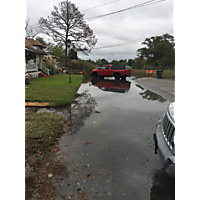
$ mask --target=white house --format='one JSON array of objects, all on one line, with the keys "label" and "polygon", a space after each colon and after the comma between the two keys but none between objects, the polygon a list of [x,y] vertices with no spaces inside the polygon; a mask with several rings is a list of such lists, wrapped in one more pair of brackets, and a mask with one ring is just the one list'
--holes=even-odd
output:
[{"label": "white house", "polygon": [[42,65],[42,56],[47,55],[47,53],[42,49],[45,48],[42,44],[33,39],[29,39],[25,38],[25,77],[33,78],[37,78],[38,77],[38,73],[40,73],[39,69],[45,71],[49,76],[49,72],[50,70]]}]

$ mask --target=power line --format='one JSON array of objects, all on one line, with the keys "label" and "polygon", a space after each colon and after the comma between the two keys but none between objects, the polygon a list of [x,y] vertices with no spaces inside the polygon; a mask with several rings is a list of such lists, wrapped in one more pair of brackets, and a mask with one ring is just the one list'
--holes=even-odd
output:
[{"label": "power line", "polygon": [[81,11],[82,12],[83,12],[94,9],[100,7],[110,4],[114,3],[115,2],[119,1],[121,0],[116,0],[105,4],[103,4],[99,6],[94,7]]},{"label": "power line", "polygon": [[[90,56],[97,55],[104,55],[113,54],[111,55],[116,54],[132,54],[136,52],[134,51],[121,51],[121,52],[107,53],[92,53],[92,55]],[[83,54],[83,56],[84,56],[84,55]],[[86,56],[86,55],[85,54],[85,56]]]},{"label": "power line", "polygon": [[[143,40],[147,38],[140,38],[142,39],[137,39],[133,41],[128,43],[124,43],[113,45],[101,47],[94,48],[92,49],[96,49],[99,50],[97,49],[110,48],[115,47],[128,45],[139,42],[143,41]],[[170,31],[160,34],[156,34],[159,35],[163,35],[167,33],[172,33],[175,31],[171,30]]]},{"label": "power line", "polygon": [[[104,4],[94,7],[81,11],[79,12],[85,12],[96,8],[101,7],[106,5],[111,4],[115,2],[119,1],[121,0],[117,0]],[[38,24],[32,24],[34,25],[29,25],[30,28],[30,26],[34,27],[38,27]]]},{"label": "power line", "polygon": [[[92,18],[87,18],[84,20],[90,21],[104,17],[115,14],[119,13],[133,9],[134,9],[146,6],[153,4],[155,4],[166,0],[161,0],[157,1],[155,0],[151,0],[134,6],[128,7],[128,8],[113,12],[97,16],[91,17]],[[38,24],[33,24],[35,25],[29,25],[30,28],[31,26],[37,28],[35,27],[39,27]],[[109,4],[120,0],[118,0],[108,3],[107,4]],[[98,6],[98,7],[106,5],[106,4],[105,4]],[[92,7],[91,9],[93,9]],[[88,10],[90,10],[89,8]],[[155,1],[157,2],[154,2]]]},{"label": "power line", "polygon": [[162,0],[155,2],[154,1],[156,0],[150,0],[152,1],[148,1],[134,6],[132,6],[128,8],[117,11],[114,12],[101,15],[89,18],[85,19],[89,21],[90,21],[101,18],[107,16],[118,13],[133,9],[134,9],[145,6],[157,3],[164,1],[166,0]]},{"label": "power line", "polygon": [[134,6],[128,7],[128,8],[113,12],[101,15],[95,16],[90,18],[86,18],[85,20],[90,21],[104,17],[115,14],[119,13],[133,9],[139,8],[142,7],[149,5],[154,4],[165,1],[166,0],[161,0],[154,2],[156,0],[152,0],[145,2]]}]

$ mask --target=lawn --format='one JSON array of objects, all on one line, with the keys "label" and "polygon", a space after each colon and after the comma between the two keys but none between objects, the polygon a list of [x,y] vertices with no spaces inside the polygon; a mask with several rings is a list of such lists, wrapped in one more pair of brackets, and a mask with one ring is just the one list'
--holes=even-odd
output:
[{"label": "lawn", "polygon": [[26,112],[25,115],[25,133],[26,147],[25,145],[26,156],[33,153],[42,152],[46,150],[50,149],[51,146],[55,144],[55,143],[63,132],[64,122],[65,122],[63,117],[55,113],[43,112],[42,113]]},{"label": "lawn", "polygon": [[31,81],[30,85],[25,86],[29,88],[25,90],[25,101],[28,102],[49,102],[51,106],[63,106],[68,104],[72,102],[75,96],[77,91],[81,84],[82,80],[82,75],[71,75],[71,77],[72,83],[69,83],[69,75],[67,74],[61,74],[52,76],[54,78],[45,77],[32,80]]}]

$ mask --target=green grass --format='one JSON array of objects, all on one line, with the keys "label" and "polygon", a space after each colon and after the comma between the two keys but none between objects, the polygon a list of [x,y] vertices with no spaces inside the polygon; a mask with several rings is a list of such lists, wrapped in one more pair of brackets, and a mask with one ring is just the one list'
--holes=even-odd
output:
[{"label": "green grass", "polygon": [[33,153],[37,153],[39,151],[45,151],[49,149],[53,145],[54,145],[63,132],[64,123],[65,121],[63,117],[59,115],[54,113],[44,112],[40,113],[26,112],[25,115],[25,133],[26,147],[25,145],[26,156]]},{"label": "green grass", "polygon": [[69,75],[67,74],[61,74],[52,76],[54,78],[45,77],[32,80],[31,81],[30,85],[26,85],[29,89],[25,89],[25,101],[28,102],[50,102],[51,106],[63,106],[68,104],[72,102],[75,96],[77,91],[81,84],[82,80],[82,75],[71,75],[71,77],[72,83],[69,83]]},{"label": "green grass", "polygon": [[63,117],[57,114],[46,112],[38,113],[26,112],[25,117],[25,133],[26,137],[33,138],[40,138],[44,136],[46,137],[50,137],[57,136],[63,126]]}]

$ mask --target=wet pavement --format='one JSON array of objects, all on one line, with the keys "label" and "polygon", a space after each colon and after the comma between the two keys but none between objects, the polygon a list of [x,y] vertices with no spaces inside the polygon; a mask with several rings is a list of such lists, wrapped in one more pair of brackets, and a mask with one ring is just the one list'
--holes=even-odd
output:
[{"label": "wet pavement", "polygon": [[147,78],[141,78],[134,81],[139,84],[145,88],[156,93],[158,93],[169,100],[170,102],[174,102],[175,100],[175,80],[167,79],[148,78]]},{"label": "wet pavement", "polygon": [[[161,161],[158,156],[154,154],[152,135],[155,131],[156,124],[163,115],[170,101],[162,97],[161,95],[146,89],[128,77],[127,81],[123,80],[117,81],[113,79],[97,80],[82,84],[78,91],[80,95],[70,106],[55,108],[41,108],[36,111],[41,112],[45,111],[58,113],[64,116],[67,122],[65,128],[66,132],[59,140],[50,155],[45,156],[50,158],[43,165],[48,167],[48,181],[47,185],[50,184],[49,196],[56,200],[63,199],[108,199],[119,200],[123,199],[148,200],[148,199],[155,200],[159,199],[166,200],[175,199],[175,180],[168,177],[162,169]],[[38,189],[32,191],[32,199],[43,199]],[[27,168],[27,176],[31,176]],[[36,160],[45,158],[36,157]],[[52,195],[50,191],[53,191]]]}]

